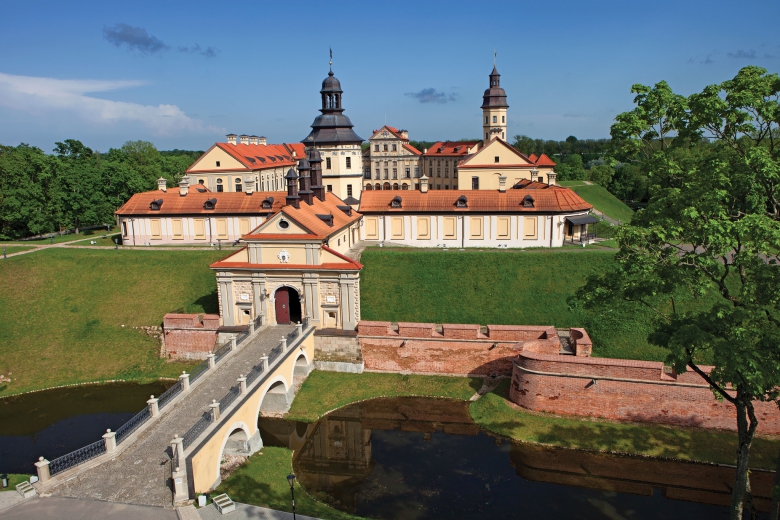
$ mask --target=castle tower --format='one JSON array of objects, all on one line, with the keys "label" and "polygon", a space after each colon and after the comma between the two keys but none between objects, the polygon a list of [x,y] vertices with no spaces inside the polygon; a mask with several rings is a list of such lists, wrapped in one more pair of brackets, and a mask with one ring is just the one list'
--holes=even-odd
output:
[{"label": "castle tower", "polygon": [[485,143],[496,137],[506,141],[507,137],[507,123],[506,119],[508,106],[506,100],[506,94],[503,88],[500,87],[500,76],[494,62],[494,68],[490,75],[490,87],[485,90],[483,97],[483,103],[481,107],[483,111],[483,136]]}]

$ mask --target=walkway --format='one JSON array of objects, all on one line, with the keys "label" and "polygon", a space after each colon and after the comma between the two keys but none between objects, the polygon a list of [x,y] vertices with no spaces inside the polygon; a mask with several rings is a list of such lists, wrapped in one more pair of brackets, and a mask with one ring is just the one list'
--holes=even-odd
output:
[{"label": "walkway", "polygon": [[34,519],[39,520],[58,519],[103,520],[107,518],[114,520],[178,520],[179,516],[173,510],[154,507],[113,503],[89,500],[76,500],[68,498],[52,497],[30,498],[24,503],[0,513],[0,520],[23,520]]},{"label": "walkway", "polygon": [[294,325],[268,327],[261,331],[247,344],[238,350],[221,364],[208,376],[166,412],[155,426],[140,434],[139,438],[114,459],[95,468],[88,470],[53,488],[50,493],[57,496],[92,499],[172,508],[170,443],[175,434],[181,436],[200,419],[213,399],[221,399],[241,374],[247,375],[252,367],[261,362],[260,358],[266,355],[279,344],[279,340],[294,329]]}]

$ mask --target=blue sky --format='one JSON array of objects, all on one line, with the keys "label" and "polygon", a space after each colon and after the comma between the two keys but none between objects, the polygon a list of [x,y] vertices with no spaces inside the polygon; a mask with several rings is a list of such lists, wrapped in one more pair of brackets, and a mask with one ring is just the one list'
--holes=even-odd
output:
[{"label": "blue sky", "polygon": [[61,2],[30,0],[4,3],[0,26],[0,143],[12,146],[24,141],[50,151],[58,139],[75,138],[102,152],[132,139],[152,140],[160,149],[205,149],[228,132],[266,135],[271,143],[303,140],[320,106],[318,90],[328,71],[328,47],[334,48],[333,69],[345,91],[343,103],[358,135],[366,138],[384,123],[410,130],[410,138],[427,140],[477,138],[481,133],[481,96],[487,85],[495,48],[498,52],[498,66],[509,101],[509,133],[549,139],[608,137],[613,116],[632,107],[631,84],[667,80],[675,91],[685,95],[734,76],[741,67],[752,63],[780,73],[780,1],[683,1],[413,2],[201,2],[197,1]]}]

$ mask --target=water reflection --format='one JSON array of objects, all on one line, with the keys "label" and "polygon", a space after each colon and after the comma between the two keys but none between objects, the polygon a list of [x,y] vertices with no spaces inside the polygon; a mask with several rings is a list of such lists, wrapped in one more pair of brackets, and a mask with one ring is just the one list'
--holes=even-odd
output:
[{"label": "water reflection", "polygon": [[108,427],[115,430],[144,407],[150,395],[160,395],[170,384],[156,383],[147,385],[124,384],[108,385],[95,385],[57,389],[0,399],[0,473],[35,473],[35,468],[33,464],[39,456],[45,456],[50,460],[100,439]]},{"label": "water reflection", "polygon": [[[260,419],[261,433],[266,444],[294,448],[293,469],[307,490],[338,509],[363,516],[388,519],[469,518],[485,514],[501,518],[601,518],[618,519],[727,518],[733,469],[712,466],[556,449],[509,442],[481,431],[472,421],[465,402],[423,398],[376,399],[342,408],[313,424],[289,422],[277,419]],[[752,483],[759,507],[767,510],[772,474],[753,472]]]}]

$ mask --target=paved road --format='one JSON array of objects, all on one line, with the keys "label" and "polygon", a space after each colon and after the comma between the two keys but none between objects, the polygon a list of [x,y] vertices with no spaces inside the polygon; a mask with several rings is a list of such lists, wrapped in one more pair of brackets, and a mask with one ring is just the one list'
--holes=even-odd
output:
[{"label": "paved road", "polygon": [[19,505],[0,513],[0,520],[25,520],[34,519],[38,520],[59,519],[100,520],[108,518],[115,520],[178,520],[178,514],[171,509],[165,509],[157,507],[112,503],[106,502],[55,497],[32,498]]},{"label": "paved road", "polygon": [[269,327],[261,331],[247,344],[218,366],[213,374],[207,376],[182,400],[168,409],[158,424],[141,434],[136,442],[114,459],[79,475],[57,486],[50,491],[55,496],[80,498],[172,508],[170,442],[175,433],[181,436],[198,421],[212,400],[223,397],[241,374],[247,374],[285,335],[293,330],[294,325]]}]

